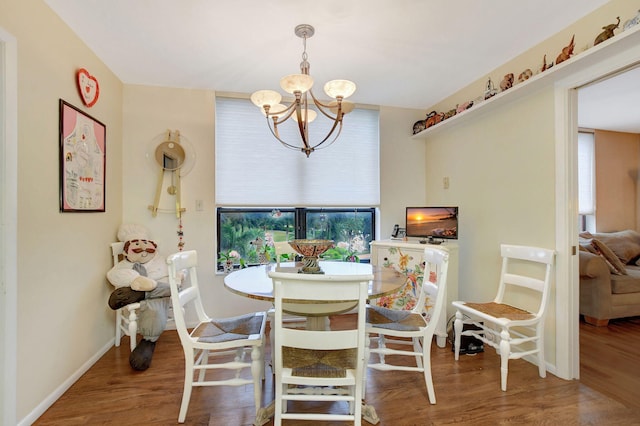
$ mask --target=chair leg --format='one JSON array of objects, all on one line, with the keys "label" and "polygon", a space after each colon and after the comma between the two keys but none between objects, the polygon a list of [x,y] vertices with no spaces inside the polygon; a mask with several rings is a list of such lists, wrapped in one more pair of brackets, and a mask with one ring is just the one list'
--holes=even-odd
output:
[{"label": "chair leg", "polygon": [[540,322],[537,327],[538,328],[537,332],[538,338],[536,342],[537,347],[538,351],[538,363],[539,375],[542,379],[546,377],[546,368],[544,348],[544,333],[543,329],[544,325],[544,322]]},{"label": "chair leg", "polygon": [[255,405],[256,417],[261,407],[262,387],[261,383],[264,369],[264,362],[262,354],[261,346],[253,346],[251,353],[251,357],[252,361],[251,366],[251,371],[253,379],[254,403]]},{"label": "chair leg", "polygon": [[[386,348],[386,343],[385,338],[381,333],[378,337],[378,348],[382,349]],[[385,364],[385,357],[384,353],[380,352],[379,354],[378,352],[380,363]]]},{"label": "chair leg", "polygon": [[129,315],[129,320],[128,329],[130,340],[130,351],[133,351],[135,349],[137,342],[136,338],[137,334],[137,315],[135,311],[131,311]]},{"label": "chair leg", "polygon": [[463,327],[462,315],[458,310],[456,313],[456,318],[454,322],[454,358],[456,361],[459,360],[460,347],[461,341],[461,335]]},{"label": "chair leg", "polygon": [[275,355],[275,336],[274,327],[273,325],[274,321],[273,315],[269,315],[269,320],[271,324],[269,335],[270,343],[271,358],[270,359],[272,374],[275,374],[275,367],[274,363]]},{"label": "chair leg", "polygon": [[436,404],[436,400],[431,371],[430,349],[431,345],[427,345],[423,343],[423,361],[422,359],[424,377],[430,403],[432,404]]},{"label": "chair leg", "polygon": [[[421,344],[421,339],[416,337],[414,337],[413,339],[412,337],[413,345],[413,351],[417,354],[421,352],[424,354],[424,342],[422,342],[422,347]],[[419,368],[423,368],[423,355],[417,355],[415,356],[416,362],[416,366]]]},{"label": "chair leg", "polygon": [[362,381],[363,381],[362,386],[362,396],[363,404],[365,399],[366,389],[366,382],[368,367],[370,356],[370,342],[371,336],[367,333],[365,333],[364,359],[363,366],[364,372],[363,370]]},{"label": "chair leg", "polygon": [[115,341],[115,346],[118,347],[120,346],[120,342],[122,337],[122,331],[121,327],[122,321],[122,312],[119,308],[116,312],[116,320]]},{"label": "chair leg", "polygon": [[508,330],[503,329],[501,333],[501,339],[499,347],[500,348],[501,366],[501,387],[502,391],[506,391],[507,387],[508,365],[509,358],[510,352],[510,336]]},{"label": "chair leg", "polygon": [[192,390],[194,358],[194,353],[189,354],[185,353],[185,374],[183,394],[179,415],[178,419],[178,423],[184,423],[186,416],[189,404],[191,394]]}]

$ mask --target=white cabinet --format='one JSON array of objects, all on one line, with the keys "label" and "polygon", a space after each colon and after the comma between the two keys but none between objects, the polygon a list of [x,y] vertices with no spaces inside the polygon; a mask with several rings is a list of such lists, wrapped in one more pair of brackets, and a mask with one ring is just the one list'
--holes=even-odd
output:
[{"label": "white cabinet", "polygon": [[396,309],[410,309],[414,306],[418,296],[416,292],[421,288],[423,276],[423,256],[425,247],[432,247],[449,251],[449,264],[446,294],[446,303],[438,322],[436,333],[438,347],[446,346],[447,332],[446,327],[448,318],[455,313],[451,304],[452,300],[457,300],[458,290],[458,243],[447,240],[439,245],[424,244],[394,240],[381,240],[371,242],[371,261],[373,265],[392,268],[406,275],[408,279],[407,283],[398,293],[372,301],[378,305]]}]

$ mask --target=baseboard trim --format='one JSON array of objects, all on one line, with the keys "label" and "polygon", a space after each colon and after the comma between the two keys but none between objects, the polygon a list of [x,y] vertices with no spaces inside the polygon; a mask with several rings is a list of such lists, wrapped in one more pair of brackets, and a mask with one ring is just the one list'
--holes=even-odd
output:
[{"label": "baseboard trim", "polygon": [[65,381],[48,396],[32,411],[25,417],[19,421],[18,426],[27,426],[31,425],[50,407],[86,372],[109,350],[115,345],[115,339],[111,339],[95,354],[89,359]]}]

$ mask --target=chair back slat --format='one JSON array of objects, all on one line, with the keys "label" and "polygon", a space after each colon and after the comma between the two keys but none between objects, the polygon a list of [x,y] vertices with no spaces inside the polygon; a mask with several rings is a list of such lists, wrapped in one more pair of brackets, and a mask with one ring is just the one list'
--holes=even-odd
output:
[{"label": "chair back slat", "polygon": [[[205,312],[203,307],[199,290],[197,274],[197,252],[193,250],[176,253],[168,257],[167,261],[169,273],[169,282],[171,293],[172,304],[174,308],[174,317],[176,325],[176,329],[181,339],[189,339],[189,334],[186,316],[187,305],[193,306],[199,322],[207,321],[209,318]],[[179,277],[187,277],[187,283],[182,283]],[[179,306],[182,309],[175,309]]]},{"label": "chair back slat", "polygon": [[[548,302],[550,292],[551,276],[555,258],[555,251],[548,249],[536,247],[501,244],[502,264],[501,275],[499,285],[498,292],[494,301],[497,303],[503,303],[506,293],[507,286],[517,286],[530,289],[541,294],[537,302],[537,309],[532,310],[528,309],[530,312],[534,313],[536,317],[541,317],[546,311],[546,306]],[[534,266],[544,266],[544,273]],[[516,265],[520,268],[517,273],[513,271]],[[519,308],[524,306],[515,306]]]},{"label": "chair back slat", "polygon": [[[431,248],[425,248],[424,254],[425,266],[422,287],[418,300],[413,311],[419,313],[424,314],[432,318],[438,319],[445,303],[446,287],[448,271],[449,253],[443,250]],[[427,297],[432,302],[427,304]],[[436,321],[433,321],[434,327]]]},{"label": "chair back slat", "polygon": [[111,243],[112,257],[113,264],[114,266],[118,264],[124,257],[124,242],[113,242],[115,243]]}]

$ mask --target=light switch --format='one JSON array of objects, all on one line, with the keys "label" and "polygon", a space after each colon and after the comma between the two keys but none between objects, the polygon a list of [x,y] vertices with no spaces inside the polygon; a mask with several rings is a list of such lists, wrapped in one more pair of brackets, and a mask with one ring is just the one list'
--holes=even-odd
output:
[{"label": "light switch", "polygon": [[449,177],[444,177],[443,180],[443,187],[444,189],[448,189],[449,187]]},{"label": "light switch", "polygon": [[203,200],[196,200],[196,211],[203,211]]}]

